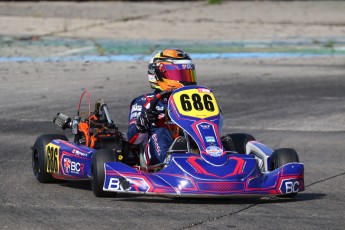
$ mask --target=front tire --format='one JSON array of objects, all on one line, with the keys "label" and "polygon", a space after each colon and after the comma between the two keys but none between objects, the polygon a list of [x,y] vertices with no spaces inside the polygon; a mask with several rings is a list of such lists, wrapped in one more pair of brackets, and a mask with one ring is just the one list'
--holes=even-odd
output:
[{"label": "front tire", "polygon": [[[281,167],[288,163],[299,162],[299,158],[297,153],[294,149],[286,148],[282,148],[280,149],[276,149],[272,154],[271,159],[272,157],[271,164],[271,171],[272,171]],[[290,194],[279,195],[279,197],[290,198],[294,197],[298,194],[296,193],[288,193]]]},{"label": "front tire", "polygon": [[103,191],[103,188],[105,176],[105,172],[104,163],[109,162],[115,162],[116,160],[115,156],[113,151],[109,149],[99,149],[101,150],[96,150],[94,154],[93,153],[91,162],[92,161],[91,165],[92,169],[92,177],[91,181],[92,189],[93,192],[96,197],[111,197],[116,196],[116,193]]},{"label": "front tire", "polygon": [[34,146],[32,148],[32,167],[34,175],[39,182],[42,183],[50,183],[58,181],[52,177],[52,175],[46,172],[47,165],[47,161],[46,146],[48,144],[53,140],[58,139],[68,141],[68,140],[65,135],[55,134],[46,134],[38,137],[35,142]]},{"label": "front tire", "polygon": [[299,162],[299,158],[297,153],[294,149],[286,148],[280,148],[282,149],[277,149],[272,153],[271,160],[271,171],[272,171],[286,164],[294,162]]}]

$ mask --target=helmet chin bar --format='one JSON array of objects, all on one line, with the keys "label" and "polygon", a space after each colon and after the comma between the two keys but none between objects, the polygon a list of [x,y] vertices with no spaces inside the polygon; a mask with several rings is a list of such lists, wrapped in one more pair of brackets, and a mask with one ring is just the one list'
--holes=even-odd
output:
[{"label": "helmet chin bar", "polygon": [[184,86],[191,85],[195,85],[198,83],[194,82],[178,82]]},{"label": "helmet chin bar", "polygon": [[177,81],[173,80],[171,80],[163,78],[163,81],[157,81],[158,86],[159,86],[162,91],[171,91],[175,89],[183,87],[184,85]]}]

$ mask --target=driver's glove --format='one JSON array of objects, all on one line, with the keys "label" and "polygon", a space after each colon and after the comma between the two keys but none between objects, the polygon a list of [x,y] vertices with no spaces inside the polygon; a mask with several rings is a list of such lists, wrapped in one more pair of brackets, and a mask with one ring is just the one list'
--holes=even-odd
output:
[{"label": "driver's glove", "polygon": [[148,131],[152,123],[156,122],[159,114],[158,112],[147,109],[149,110],[147,110],[139,116],[136,122],[136,126],[139,131],[139,132],[143,133]]}]

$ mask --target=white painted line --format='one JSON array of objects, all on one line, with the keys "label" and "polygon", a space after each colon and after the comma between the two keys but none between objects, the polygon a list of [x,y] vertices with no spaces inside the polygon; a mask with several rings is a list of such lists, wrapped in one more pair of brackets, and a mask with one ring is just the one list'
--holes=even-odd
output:
[{"label": "white painted line", "polygon": [[50,120],[46,119],[34,119],[21,118],[19,119],[15,119],[15,120],[20,121],[24,121],[27,122],[25,121],[40,122],[53,122],[53,119],[48,119]]}]

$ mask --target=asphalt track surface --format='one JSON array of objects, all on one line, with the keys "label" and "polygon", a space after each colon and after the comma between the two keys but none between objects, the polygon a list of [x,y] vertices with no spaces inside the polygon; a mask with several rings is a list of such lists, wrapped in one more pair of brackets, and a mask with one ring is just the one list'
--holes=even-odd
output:
[{"label": "asphalt track surface", "polygon": [[213,89],[224,112],[225,122],[223,133],[236,132],[245,132],[253,134],[258,140],[273,148],[292,147],[298,151],[301,160],[305,165],[305,182],[306,190],[293,199],[259,198],[199,199],[173,199],[161,197],[120,195],[116,198],[97,198],[93,196],[89,182],[74,182],[51,184],[39,184],[34,177],[31,168],[31,153],[30,148],[38,135],[45,133],[65,133],[52,123],[52,119],[57,112],[62,112],[72,116],[76,113],[77,102],[83,89],[87,88],[91,92],[93,102],[98,98],[104,97],[109,106],[113,119],[118,122],[121,130],[125,130],[128,108],[132,98],[148,90],[146,79],[146,62],[74,63],[20,63],[0,64],[1,79],[0,146],[0,222],[3,229],[55,229],[59,228],[80,229],[227,229],[235,228],[240,229],[344,229],[345,203],[344,195],[345,171],[344,165],[345,133],[344,117],[345,107],[343,100],[345,96],[344,60],[340,58],[329,58],[309,59],[300,59],[200,60],[196,62],[199,83]]}]

